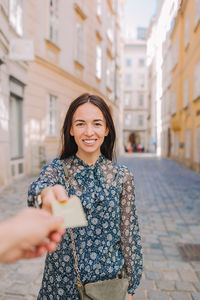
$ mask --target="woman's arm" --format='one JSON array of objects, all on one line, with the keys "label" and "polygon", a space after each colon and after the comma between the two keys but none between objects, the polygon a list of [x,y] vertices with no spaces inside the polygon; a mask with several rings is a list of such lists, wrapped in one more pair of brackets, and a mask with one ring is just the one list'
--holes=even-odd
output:
[{"label": "woman's arm", "polygon": [[[121,249],[124,257],[126,270],[129,281],[129,294],[134,294],[136,288],[140,282],[143,268],[142,259],[142,253],[141,240],[139,232],[139,228],[138,219],[136,211],[135,202],[134,182],[133,175],[129,172],[127,168],[124,168],[124,179],[123,188],[120,200],[120,212],[121,219],[120,223],[121,231]],[[128,296],[131,300],[132,295]]]},{"label": "woman's arm", "polygon": [[[43,167],[43,168],[38,179],[31,184],[29,188],[28,195],[28,206],[38,207],[42,208],[43,204],[45,209],[49,210],[49,199],[54,200],[58,200],[60,196],[59,195],[59,188],[52,188],[58,185],[64,186],[60,188],[61,194],[61,200],[63,200],[63,194],[65,183],[65,179],[63,175],[63,169],[61,160],[57,159],[55,159],[48,165]],[[43,203],[39,206],[38,199],[38,195],[39,197],[41,193],[41,199]],[[66,199],[66,192],[64,198]],[[58,193],[58,198],[57,196]]]}]

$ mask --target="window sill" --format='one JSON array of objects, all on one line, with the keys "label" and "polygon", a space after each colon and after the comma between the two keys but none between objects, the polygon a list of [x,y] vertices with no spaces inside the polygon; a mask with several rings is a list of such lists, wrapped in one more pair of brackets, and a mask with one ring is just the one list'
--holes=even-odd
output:
[{"label": "window sill", "polygon": [[83,62],[81,62],[76,59],[74,61],[74,65],[77,69],[82,70],[85,68]]},{"label": "window sill", "polygon": [[48,39],[45,40],[46,46],[46,47],[50,48],[53,52],[58,53],[60,52],[60,47],[52,41]]},{"label": "window sill", "polygon": [[192,102],[198,102],[196,101],[200,100],[200,95],[198,96],[192,100],[194,101]]},{"label": "window sill", "polygon": [[11,161],[20,160],[24,159],[24,156],[18,156],[10,158]]},{"label": "window sill", "polygon": [[194,32],[196,32],[200,24],[200,17],[199,19],[195,25],[194,28]]},{"label": "window sill", "polygon": [[103,24],[102,23],[101,15],[96,14],[96,17],[99,23],[99,24]]},{"label": "window sill", "polygon": [[97,82],[100,83],[102,78],[101,78],[97,76],[95,76]]}]

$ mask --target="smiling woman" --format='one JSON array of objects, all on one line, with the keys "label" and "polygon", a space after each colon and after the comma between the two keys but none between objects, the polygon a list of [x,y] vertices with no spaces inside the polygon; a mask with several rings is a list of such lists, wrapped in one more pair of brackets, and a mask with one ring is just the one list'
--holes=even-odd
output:
[{"label": "smiling woman", "polygon": [[[115,129],[109,108],[103,99],[95,95],[83,94],[72,102],[67,112],[64,122],[62,133],[62,147],[60,158],[56,158],[48,165],[44,167],[38,179],[30,186],[28,201],[29,206],[36,206],[37,196],[41,195],[43,208],[51,211],[51,201],[62,200],[64,191],[66,198],[74,195],[80,198],[87,220],[87,226],[68,229],[55,253],[47,255],[43,279],[38,299],[70,299],[74,300],[83,299],[106,299],[124,300],[128,291],[130,300],[140,282],[142,271],[142,259],[138,220],[136,212],[133,176],[126,167],[118,165],[112,161],[115,141]],[[83,293],[86,293],[88,286],[96,287],[96,291],[99,292],[99,281],[101,286],[105,287],[99,296],[95,293],[95,297],[83,298]],[[55,190],[60,189],[61,195],[55,196]],[[119,278],[124,270],[127,278]],[[104,294],[109,286],[112,294]]]}]

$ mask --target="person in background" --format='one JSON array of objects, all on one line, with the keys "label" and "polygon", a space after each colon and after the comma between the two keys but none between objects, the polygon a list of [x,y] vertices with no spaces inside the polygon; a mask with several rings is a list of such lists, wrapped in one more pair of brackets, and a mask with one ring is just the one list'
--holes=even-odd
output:
[{"label": "person in background", "polygon": [[[60,185],[60,188],[64,188],[69,197],[75,195],[80,198],[89,226],[73,228],[73,240],[69,228],[58,246],[56,252],[48,254],[46,259],[42,285],[37,300],[48,299],[65,299],[76,300],[80,299],[76,282],[79,274],[82,284],[118,278],[122,269],[125,268],[129,283],[128,291],[130,300],[140,282],[142,271],[142,256],[138,220],[136,212],[133,175],[127,167],[119,165],[113,161],[115,138],[116,138],[114,125],[109,108],[103,99],[97,95],[83,94],[74,100],[70,105],[65,117],[62,133],[62,147],[60,156],[44,167],[38,179],[30,185],[28,200],[28,206],[37,206],[38,197],[41,196],[42,200],[41,206],[51,213],[51,204],[54,185]],[[75,247],[79,266],[78,272],[74,261],[72,244]]]},{"label": "person in background", "polygon": [[41,256],[48,251],[49,252],[54,252],[58,243],[60,242],[65,230],[61,228],[63,222],[63,218],[59,217],[55,217],[43,209],[39,210],[35,208],[25,208],[17,215],[0,223],[0,263],[11,263],[15,262],[20,259],[28,259],[35,258]]}]

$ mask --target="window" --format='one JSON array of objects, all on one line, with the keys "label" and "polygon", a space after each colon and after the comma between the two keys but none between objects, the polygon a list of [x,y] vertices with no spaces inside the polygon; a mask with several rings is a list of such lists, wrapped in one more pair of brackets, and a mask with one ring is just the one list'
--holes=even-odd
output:
[{"label": "window", "polygon": [[100,17],[102,13],[102,5],[101,0],[97,0],[97,5],[96,10],[97,16],[99,16]]},{"label": "window", "polygon": [[130,106],[131,102],[131,93],[125,93],[124,102],[125,106]]},{"label": "window", "polygon": [[132,65],[132,62],[130,58],[127,58],[126,61],[126,66],[129,67]]},{"label": "window", "polygon": [[76,60],[79,64],[84,65],[84,32],[83,28],[80,23],[77,23],[76,26]]},{"label": "window", "polygon": [[198,99],[196,98],[200,97],[200,60],[199,60],[196,65],[194,71],[194,99]]},{"label": "window", "polygon": [[10,140],[11,158],[14,159],[19,158],[23,156],[23,131],[22,116],[23,118],[22,109],[22,105],[23,103],[22,98],[12,95],[11,94],[10,101]]},{"label": "window", "polygon": [[140,94],[142,93],[138,94],[138,106],[143,106],[144,104],[144,94]]},{"label": "window", "polygon": [[110,13],[108,10],[107,14],[108,24],[109,22],[107,30],[107,35],[109,39],[111,42],[112,44],[114,40],[114,34],[113,30],[114,26],[114,21],[113,17]]},{"label": "window", "polygon": [[58,43],[58,0],[49,0],[49,40],[56,44]]},{"label": "window", "polygon": [[188,106],[189,100],[189,81],[187,77],[184,82],[184,108]]},{"label": "window", "polygon": [[114,63],[108,56],[107,58],[107,62],[106,77],[106,83],[108,88],[112,90],[113,90],[114,86]]},{"label": "window", "polygon": [[101,79],[102,73],[102,49],[98,44],[96,47],[96,77],[99,79]]},{"label": "window", "polygon": [[57,97],[52,95],[49,95],[48,101],[48,105],[47,128],[47,135],[50,136],[56,136],[57,134]]},{"label": "window", "polygon": [[191,141],[191,130],[187,130],[185,133],[185,158],[189,159],[190,157]]},{"label": "window", "polygon": [[176,94],[174,91],[172,94],[172,102],[171,109],[171,113],[174,114],[176,113]]},{"label": "window", "polygon": [[138,125],[139,127],[143,126],[144,118],[143,120],[143,115],[138,115]]},{"label": "window", "polygon": [[139,68],[140,67],[144,67],[145,63],[145,60],[142,58],[141,57],[138,61]]},{"label": "window", "polygon": [[9,15],[10,22],[11,24],[19,35],[22,36],[23,34],[23,0],[10,0]]},{"label": "window", "polygon": [[190,30],[189,26],[190,28],[189,23],[189,17],[187,17],[185,21],[185,47],[187,47],[189,43],[189,28]]},{"label": "window", "polygon": [[126,74],[125,77],[125,81],[126,85],[131,85],[131,83],[132,79],[131,74]]},{"label": "window", "polygon": [[126,113],[125,116],[125,125],[127,126],[131,125],[132,118],[130,113]]},{"label": "window", "polygon": [[143,89],[144,88],[145,80],[145,75],[141,73],[142,74],[138,74],[138,88]]},{"label": "window", "polygon": [[200,0],[195,0],[195,28],[197,26],[200,20]]},{"label": "window", "polygon": [[172,48],[172,69],[177,65],[178,61],[178,41],[177,39],[174,43],[173,47]]}]

